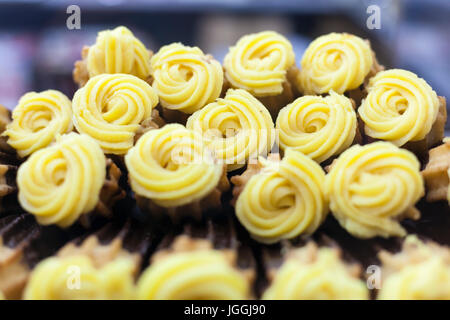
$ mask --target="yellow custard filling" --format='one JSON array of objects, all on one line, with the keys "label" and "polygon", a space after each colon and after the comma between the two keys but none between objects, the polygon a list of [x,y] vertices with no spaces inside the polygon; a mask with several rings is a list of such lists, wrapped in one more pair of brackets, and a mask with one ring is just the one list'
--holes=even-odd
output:
[{"label": "yellow custard filling", "polygon": [[42,261],[33,269],[24,292],[24,299],[29,300],[99,300],[135,299],[134,275],[135,269],[135,264],[133,260],[125,258],[119,258],[101,267],[96,267],[88,256],[82,255],[77,255],[66,257],[51,257]]},{"label": "yellow custard filling", "polygon": [[8,136],[8,144],[12,146],[21,157],[25,157],[42,148],[46,147],[54,140],[56,135],[66,133],[72,131],[73,127],[72,122],[72,109],[71,102],[65,95],[58,91],[54,90],[49,90],[38,93],[34,92],[30,92],[21,97],[18,104],[12,112],[12,122],[8,124],[7,128],[3,135]]},{"label": "yellow custard filling", "polygon": [[125,154],[129,148],[133,146],[135,134],[143,121],[151,117],[152,108],[156,106],[158,102],[158,98],[154,89],[146,82],[134,76],[125,74],[104,74],[93,77],[89,80],[84,87],[80,88],[75,94],[73,100],[74,124],[78,132],[87,134],[97,141],[105,153],[120,154]]},{"label": "yellow custard filling", "polygon": [[[269,288],[264,292],[263,299],[270,300],[364,300],[369,299],[369,293],[365,283],[356,276],[351,274],[349,268],[340,258],[336,250],[329,248],[320,248],[315,255],[310,261],[303,261],[294,254],[286,260],[276,274]],[[300,255],[304,249],[297,249]]]},{"label": "yellow custard filling", "polygon": [[344,151],[332,165],[331,169],[326,178],[325,189],[330,201],[330,209],[341,225],[351,234],[360,238],[399,236],[404,236],[406,232],[398,221],[406,211],[414,207],[414,204],[424,195],[424,185],[420,170],[420,163],[412,153],[387,142],[376,142],[364,146],[356,145]]},{"label": "yellow custard filling", "polygon": [[279,131],[280,149],[292,148],[303,153],[319,163],[324,161],[331,157],[340,153],[349,147],[352,143],[355,137],[357,125],[356,113],[353,108],[351,100],[344,96],[331,91],[329,96],[324,97],[318,96],[304,96],[297,99],[287,106],[281,109],[276,121],[276,127]]},{"label": "yellow custard filling", "polygon": [[268,153],[272,147],[275,139],[274,125],[270,114],[262,103],[245,90],[237,89],[238,90],[229,89],[225,97],[209,104],[189,117],[186,127],[197,132],[203,136],[208,147],[213,150],[217,159],[223,160],[227,165],[228,172],[243,167],[249,158],[255,158],[259,155]]},{"label": "yellow custard filling", "polygon": [[185,46],[180,43],[174,43],[163,47],[151,58],[152,75],[154,79],[152,85],[158,93],[162,106],[167,108],[181,111],[190,114],[202,108],[202,107],[218,98],[222,90],[223,82],[223,71],[219,62],[215,60],[210,56],[205,54],[197,47],[191,47]]},{"label": "yellow custard filling", "polygon": [[305,94],[318,94],[327,93],[333,90],[337,93],[342,94],[346,91],[358,88],[363,83],[365,78],[369,73],[374,62],[371,49],[369,43],[358,37],[347,33],[331,33],[317,38],[309,45],[304,54],[301,61],[301,70],[299,74],[298,81],[301,91]]},{"label": "yellow custard filling", "polygon": [[129,174],[131,187],[136,194],[152,200],[157,204],[164,207],[173,207],[187,204],[200,199],[207,195],[217,186],[223,171],[223,165],[216,160],[209,149],[205,145],[201,136],[179,124],[169,124],[159,129],[149,131],[143,135],[129,151],[125,157],[125,161]]},{"label": "yellow custard filling", "polygon": [[301,234],[307,235],[313,233],[324,220],[328,212],[328,203],[323,191],[325,173],[317,163],[301,153],[288,148],[281,162],[268,159],[258,158],[262,167],[261,171],[250,178],[237,200],[235,209],[237,217],[241,223],[257,241],[265,243],[273,243],[285,239],[293,238]]},{"label": "yellow custard filling", "polygon": [[420,241],[416,236],[408,236],[405,241],[404,246],[404,250],[388,259],[382,259],[383,267],[388,263],[386,267],[390,270],[382,269],[387,275],[383,280],[381,288],[377,299],[386,300],[450,300],[450,250],[446,247],[438,247],[434,244],[433,247]]},{"label": "yellow custard filling", "polygon": [[361,106],[358,110],[358,112],[365,125],[365,132],[369,137],[388,141],[400,147],[409,141],[415,141],[423,139],[430,131],[439,111],[439,101],[437,95],[429,85],[422,79],[413,73],[405,70],[397,69],[393,69],[377,73],[375,77],[371,78],[367,89],[368,93]]},{"label": "yellow custard filling", "polygon": [[34,215],[39,223],[44,225],[55,224],[61,227],[67,227],[73,224],[80,216],[93,210],[98,203],[100,190],[105,180],[106,170],[105,156],[97,143],[88,136],[71,133],[59,138],[57,142],[48,147],[35,152],[19,167],[17,178],[19,193],[18,198],[21,206],[27,211]]},{"label": "yellow custard filling", "polygon": [[295,55],[291,43],[284,36],[272,31],[261,32],[247,35],[240,38],[236,45],[231,47],[224,60],[224,66],[226,78],[234,88],[240,88],[248,91],[257,97],[272,96],[281,94],[283,90],[283,84],[286,80],[287,70],[295,64]]},{"label": "yellow custard filling", "polygon": [[150,76],[150,54],[146,47],[136,38],[130,30],[125,27],[121,26],[111,30],[107,30],[99,32],[95,44],[89,48],[87,59],[87,67],[90,78],[101,74],[112,74],[119,73],[130,74],[145,80]]},{"label": "yellow custard filling", "polygon": [[222,252],[210,249],[187,252],[180,252],[171,254],[163,259],[155,261],[143,273],[138,282],[138,288],[137,292],[138,299],[153,300],[235,300],[248,299],[250,292],[250,288],[247,279],[236,269],[231,265]]}]

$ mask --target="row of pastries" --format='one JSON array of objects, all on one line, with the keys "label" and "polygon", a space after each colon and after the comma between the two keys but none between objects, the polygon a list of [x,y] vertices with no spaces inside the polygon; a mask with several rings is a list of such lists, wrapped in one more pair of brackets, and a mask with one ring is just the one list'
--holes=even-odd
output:
[{"label": "row of pastries", "polygon": [[[243,36],[229,50],[222,64],[198,48],[175,43],[164,46],[154,54],[124,26],[100,32],[94,45],[83,47],[81,60],[75,63],[73,77],[79,88],[71,99],[56,90],[27,93],[21,98],[9,119],[5,110],[0,157],[5,157],[0,166],[3,176],[3,198],[16,194],[21,209],[34,216],[41,226],[54,225],[66,229],[79,224],[88,229],[97,215],[112,218],[115,206],[129,193],[143,213],[158,221],[167,219],[176,227],[188,219],[203,220],[210,211],[220,212],[230,201],[237,219],[253,240],[262,246],[311,236],[331,214],[343,229],[357,239],[405,237],[407,232],[401,223],[404,219],[420,219],[422,213],[414,206],[424,195],[428,201],[450,201],[450,142],[443,137],[447,115],[445,98],[439,97],[426,81],[408,70],[385,69],[378,62],[369,42],[354,35],[337,33],[320,36],[308,46],[298,66],[291,43],[279,33],[268,31]],[[121,247],[108,259],[98,261],[102,245],[98,243],[75,246],[71,243],[30,270],[26,283],[22,283],[23,297],[29,299],[86,298],[201,299],[253,299],[251,271],[238,269],[235,251],[215,248],[207,241],[181,236],[171,246],[154,254],[149,267],[141,273],[132,255]],[[310,243],[284,254],[284,263],[271,273],[269,286],[261,296],[268,299],[368,299],[369,292],[358,267],[342,259],[340,250]],[[380,260],[388,275],[378,297],[391,299],[412,298],[450,298],[449,248],[408,236],[399,256],[414,255],[417,259],[403,259],[389,253],[380,253]],[[66,268],[73,265],[80,265],[83,291],[68,288]],[[414,280],[414,274],[430,274],[420,283]],[[6,180],[6,172],[16,173],[12,182]],[[402,290],[407,285],[415,290]]]}]

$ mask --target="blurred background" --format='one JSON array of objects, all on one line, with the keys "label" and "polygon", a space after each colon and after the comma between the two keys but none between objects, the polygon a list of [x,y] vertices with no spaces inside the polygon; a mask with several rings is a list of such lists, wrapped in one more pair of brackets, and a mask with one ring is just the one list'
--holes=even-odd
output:
[{"label": "blurred background", "polygon": [[[197,45],[205,52],[213,54],[217,60],[222,61],[230,45],[234,44],[239,37],[245,34],[270,29],[282,33],[293,43],[298,63],[306,46],[318,35],[334,31],[339,32],[345,31],[370,39],[379,61],[387,67],[406,68],[426,79],[439,95],[450,97],[450,0],[248,0],[85,0],[81,1],[52,0],[48,1],[26,0],[0,0],[0,102],[9,108],[13,108],[22,94],[30,90],[39,91],[51,88],[60,90],[71,97],[76,89],[72,79],[73,62],[80,58],[82,45],[94,43],[97,31],[121,25],[129,27],[148,48],[156,52],[161,45],[177,41],[190,45]],[[78,5],[81,10],[81,30],[69,30],[65,23],[70,14],[66,12],[69,5]],[[374,5],[379,6],[380,18],[380,29],[370,29],[367,23]]]}]

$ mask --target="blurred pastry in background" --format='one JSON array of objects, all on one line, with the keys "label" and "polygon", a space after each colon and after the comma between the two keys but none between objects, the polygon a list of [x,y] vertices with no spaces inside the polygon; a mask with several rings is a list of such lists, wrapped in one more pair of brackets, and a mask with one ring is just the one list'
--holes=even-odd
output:
[{"label": "blurred pastry in background", "polygon": [[251,298],[251,291],[252,273],[245,269],[240,269],[237,264],[237,252],[232,249],[215,249],[212,242],[206,239],[192,238],[183,234],[174,240],[169,248],[157,251],[152,257],[150,266],[142,273],[137,284],[137,298],[145,300],[242,300]]},{"label": "blurred pastry in background", "polygon": [[128,152],[125,157],[125,163],[129,173],[129,180],[131,188],[134,192],[138,204],[143,211],[158,219],[167,217],[175,222],[179,222],[185,217],[192,217],[200,219],[206,210],[212,208],[217,208],[221,206],[221,193],[229,188],[229,184],[224,166],[207,147],[201,135],[178,124],[168,124],[161,128],[146,132]]},{"label": "blurred pastry in background", "polygon": [[443,144],[429,150],[429,159],[422,173],[426,187],[426,197],[427,201],[434,202],[432,201],[446,200],[450,203],[450,186],[449,182],[450,178],[450,138],[445,138]]},{"label": "blurred pastry in background", "polygon": [[[16,153],[15,151],[7,142],[8,137],[4,135],[3,134],[7,127],[11,122],[12,120],[11,111],[7,108],[4,106],[0,104],[0,152],[5,152],[10,154],[12,153]],[[1,155],[0,158],[1,160]]]},{"label": "blurred pastry in background", "polygon": [[369,41],[348,33],[331,33],[316,38],[308,47],[304,53],[301,62],[301,69],[297,80],[300,91],[306,95],[323,94],[328,93],[332,90],[339,94],[349,94],[355,101],[358,106],[363,94],[365,81],[383,69],[378,63]]},{"label": "blurred pastry in background", "polygon": [[285,254],[283,264],[277,269],[266,270],[270,282],[268,287],[261,298],[271,300],[365,300],[369,299],[369,292],[365,282],[360,278],[361,272],[361,266],[354,264],[350,264],[342,260],[340,250],[336,248],[326,247],[319,248],[314,242],[310,242],[303,247],[291,249]]},{"label": "blurred pastry in background", "polygon": [[205,54],[197,47],[193,47],[185,46],[180,43],[174,43],[162,47],[151,59],[151,71],[153,79],[152,85],[158,94],[163,111],[162,115],[169,122],[178,122],[184,125],[188,116],[218,98],[222,91],[223,83],[223,71],[220,63],[214,59],[211,55]]},{"label": "blurred pastry in background", "polygon": [[382,285],[378,295],[378,299],[397,300],[450,300],[450,248],[436,244],[430,241],[424,242],[418,239],[414,234],[406,238],[403,244],[403,248],[399,253],[393,254],[386,251],[380,251],[379,256],[382,263]]},{"label": "blurred pastry in background", "polygon": [[279,109],[292,101],[296,95],[295,78],[298,70],[295,65],[295,55],[291,44],[285,37],[278,33],[273,31],[265,31],[257,33],[246,35],[240,38],[236,44],[230,48],[224,59],[223,67],[225,71],[226,87],[245,89],[260,100],[267,107],[274,119],[275,119]]},{"label": "blurred pastry in background", "polygon": [[20,205],[28,212],[34,215],[39,223],[43,225],[55,224],[66,229],[78,220],[86,226],[90,226],[87,214],[97,213],[106,216],[112,215],[111,208],[116,201],[124,197],[124,193],[119,186],[120,171],[111,160],[107,161],[99,145],[90,136],[71,133],[59,138],[55,144],[36,152],[25,161],[19,168],[17,178]]},{"label": "blurred pastry in background", "polygon": [[291,149],[287,149],[283,158],[280,160],[279,154],[272,154],[266,159],[259,156],[257,164],[249,164],[246,171],[242,175],[232,177],[231,181],[235,186],[233,191],[236,216],[254,239],[263,243],[274,243],[284,239],[291,239],[301,235],[310,235],[321,225],[328,213],[328,202],[324,193],[325,172],[318,164],[300,152]]},{"label": "blurred pastry in background", "polygon": [[338,155],[356,141],[360,142],[361,136],[358,130],[358,125],[354,102],[350,99],[331,90],[329,96],[305,96],[298,98],[292,103],[281,109],[276,120],[276,127],[279,131],[279,136],[280,148],[283,150],[290,148],[303,153],[319,163],[323,162],[334,156]]},{"label": "blurred pastry in background", "polygon": [[56,90],[48,90],[38,93],[34,92],[30,92],[22,96],[12,113],[12,121],[6,125],[6,129],[1,135],[8,137],[7,143],[16,150],[17,154],[23,158],[28,156],[34,152],[49,145],[59,135],[67,133],[73,130],[72,117],[72,104],[68,97]]},{"label": "blurred pastry in background", "polygon": [[95,139],[105,153],[123,156],[134,144],[137,132],[142,133],[143,126],[159,127],[156,123],[152,123],[152,111],[159,101],[155,90],[146,82],[132,75],[122,74],[103,74],[92,78],[74,94],[73,102],[74,124],[78,132],[86,134]]},{"label": "blurred pastry in background", "polygon": [[29,275],[34,266],[47,257],[55,253],[70,237],[63,229],[45,227],[38,224],[32,215],[24,213],[22,209],[17,211],[6,216],[0,216],[0,291],[5,299],[21,299],[23,291],[29,278]]},{"label": "blurred pastry in background", "polygon": [[0,105],[0,183],[0,216],[9,214],[21,212],[20,206],[17,200],[17,187],[16,180],[17,170],[22,160],[18,156],[16,150],[10,146],[7,142],[8,137],[3,135],[3,133],[11,122],[11,112],[4,106]]},{"label": "blurred pastry in background", "polygon": [[145,81],[150,81],[150,58],[152,54],[139,39],[137,39],[129,29],[122,26],[120,26],[112,30],[106,30],[99,32],[95,44],[91,46],[84,46],[81,53],[83,59],[75,62],[73,73],[74,80],[81,88],[91,78],[97,75],[106,73],[109,74],[121,73],[133,75]]},{"label": "blurred pastry in background", "polygon": [[107,244],[102,244],[97,236],[93,235],[87,238],[80,244],[69,243],[59,250],[58,254],[41,261],[31,272],[22,297],[27,300],[78,300],[82,299],[89,300],[126,300],[135,299],[135,278],[139,270],[140,256],[123,248],[121,238],[117,237]]},{"label": "blurred pastry in background", "polygon": [[190,116],[186,124],[187,128],[199,133],[203,138],[206,144],[214,153],[215,157],[226,165],[228,172],[241,168],[247,163],[249,159],[254,159],[261,155],[267,155],[270,151],[275,141],[274,125],[271,116],[268,111],[262,103],[248,92],[241,89],[229,89],[224,98],[220,98],[215,102],[210,103]]},{"label": "blurred pastry in background", "polygon": [[421,214],[415,207],[416,202],[424,195],[424,185],[420,170],[420,164],[414,154],[407,150],[399,148],[389,142],[376,142],[362,146],[355,145],[346,150],[333,162],[325,180],[325,191],[330,201],[330,209],[342,227],[354,236],[363,239],[378,236],[387,238],[393,236],[406,236],[406,230],[400,225],[400,221],[406,218],[419,219]]},{"label": "blurred pastry in background", "polygon": [[364,132],[370,138],[388,141],[400,147],[403,146],[421,156],[426,153],[428,149],[442,141],[447,117],[445,97],[438,97],[436,93],[426,81],[410,71],[398,69],[390,69],[379,73],[370,80],[367,86],[368,95],[363,101],[358,110],[359,115],[364,124]]}]

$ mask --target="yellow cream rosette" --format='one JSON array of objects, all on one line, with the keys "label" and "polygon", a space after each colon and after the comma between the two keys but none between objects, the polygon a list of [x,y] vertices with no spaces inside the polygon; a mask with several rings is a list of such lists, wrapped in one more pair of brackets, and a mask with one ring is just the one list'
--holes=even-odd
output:
[{"label": "yellow cream rosette", "polygon": [[287,71],[295,64],[295,55],[291,43],[283,36],[273,31],[266,31],[247,35],[239,39],[235,46],[231,47],[224,60],[225,75],[232,87],[244,89],[258,97],[274,96],[282,93],[283,89],[283,83],[287,81]]},{"label": "yellow cream rosette", "polygon": [[21,97],[18,104],[13,111],[12,116],[13,121],[8,125],[6,131],[2,134],[8,137],[8,144],[12,146],[21,157],[25,157],[40,149],[49,145],[58,134],[63,134],[72,131],[73,127],[72,120],[72,110],[71,101],[61,92],[54,90],[48,90],[38,93],[34,92],[30,92]]},{"label": "yellow cream rosette", "polygon": [[99,300],[135,299],[134,275],[135,269],[135,264],[133,260],[125,258],[119,258],[101,267],[96,267],[88,256],[82,255],[76,255],[68,257],[51,257],[44,260],[35,267],[32,272],[24,292],[24,299],[29,300]]},{"label": "yellow cream rosette", "polygon": [[415,236],[408,236],[403,246],[403,250],[395,256],[385,252],[380,256],[383,264],[382,274],[384,275],[381,288],[379,292],[378,299],[385,300],[450,300],[450,249],[433,244],[432,245],[423,243]]},{"label": "yellow cream rosette", "polygon": [[112,30],[106,30],[99,32],[95,44],[89,48],[87,59],[87,68],[90,78],[101,74],[115,74],[117,73],[130,74],[144,80],[148,79],[150,75],[150,53],[140,40],[136,38],[128,28],[120,26]]},{"label": "yellow cream rosette", "polygon": [[105,180],[106,170],[105,156],[97,143],[88,136],[71,133],[60,137],[55,144],[34,153],[19,167],[17,178],[19,193],[18,197],[21,205],[24,209],[34,215],[39,223],[45,225],[56,224],[62,227],[67,227],[73,224],[80,216],[93,210],[99,201],[99,194]]},{"label": "yellow cream rosette", "polygon": [[174,43],[163,47],[151,58],[152,75],[154,79],[152,85],[158,93],[162,106],[169,109],[181,111],[188,114],[191,114],[219,97],[223,84],[223,71],[219,62],[215,60],[210,56],[205,54],[197,47],[191,47],[185,46],[180,43]]},{"label": "yellow cream rosette", "polygon": [[203,250],[173,253],[162,259],[158,260],[151,264],[143,273],[138,281],[137,288],[137,299],[154,300],[238,300],[247,299],[250,293],[248,282],[244,275],[232,266],[225,256],[221,251],[209,249]]},{"label": "yellow cream rosette", "polygon": [[344,96],[331,91],[329,96],[324,97],[318,96],[304,96],[297,99],[287,106],[281,109],[276,121],[276,129],[278,129],[280,145],[281,149],[291,148],[304,154],[316,161],[320,163],[335,155],[339,154],[350,146],[354,140],[357,127],[356,113],[351,100]]},{"label": "yellow cream rosette", "polygon": [[318,94],[327,93],[333,90],[338,93],[342,94],[347,91],[358,88],[362,84],[369,73],[374,63],[374,59],[372,53],[369,43],[358,37],[347,33],[331,33],[317,38],[309,45],[304,54],[301,61],[301,69],[298,78],[299,89],[305,94]]},{"label": "yellow cream rosette", "polygon": [[262,298],[266,300],[364,300],[369,299],[369,293],[367,288],[365,282],[358,278],[356,272],[352,272],[351,267],[346,265],[340,258],[337,249],[325,248],[316,249],[312,257],[305,258],[305,248],[289,253],[291,254],[276,273],[272,283],[264,293]]},{"label": "yellow cream rosette", "polygon": [[223,172],[223,166],[213,157],[212,153],[205,145],[201,136],[179,124],[169,124],[159,129],[149,131],[143,135],[129,151],[125,157],[125,161],[129,174],[130,185],[137,195],[150,199],[158,205],[164,207],[176,207],[201,199],[210,193],[218,184]]},{"label": "yellow cream rosette", "polygon": [[229,88],[224,99],[219,99],[215,102],[209,104],[189,117],[187,122],[186,127],[202,135],[206,143],[214,152],[216,157],[224,162],[227,166],[227,170],[230,171],[243,167],[249,158],[254,158],[261,154],[267,154],[270,150],[275,140],[274,133],[274,125],[270,114],[262,103],[245,90],[240,89],[234,90]]},{"label": "yellow cream rosette", "polygon": [[325,179],[325,173],[317,163],[301,153],[288,148],[282,161],[259,158],[260,171],[251,177],[245,185],[237,200],[235,207],[236,214],[240,222],[249,232],[253,238],[262,243],[273,243],[285,239],[293,238],[301,234],[308,235],[314,232],[324,220],[328,212],[328,203],[323,191],[323,187]]},{"label": "yellow cream rosette", "polygon": [[330,200],[330,209],[343,228],[353,235],[360,238],[399,236],[403,236],[407,233],[400,224],[398,220],[405,217],[418,218],[419,213],[413,206],[424,194],[423,178],[420,174],[420,163],[412,153],[387,142],[376,142],[364,146],[356,145],[344,151],[332,165],[331,169],[326,178],[325,190]]},{"label": "yellow cream rosette", "polygon": [[134,76],[125,74],[103,74],[94,77],[89,80],[84,87],[80,88],[74,95],[73,102],[74,124],[78,132],[87,134],[98,142],[105,153],[120,154],[125,154],[129,148],[133,146],[135,134],[141,126],[139,125],[145,120],[150,119],[152,110],[158,103],[158,98],[156,92],[148,83]]},{"label": "yellow cream rosette", "polygon": [[369,136],[376,139],[386,140],[398,146],[402,146],[409,141],[415,141],[424,139],[431,129],[436,119],[439,109],[439,101],[437,95],[429,85],[422,79],[413,73],[405,70],[397,69],[393,69],[380,72],[370,80],[367,89],[368,93],[367,97],[363,100],[358,112],[365,125],[365,133]]}]

